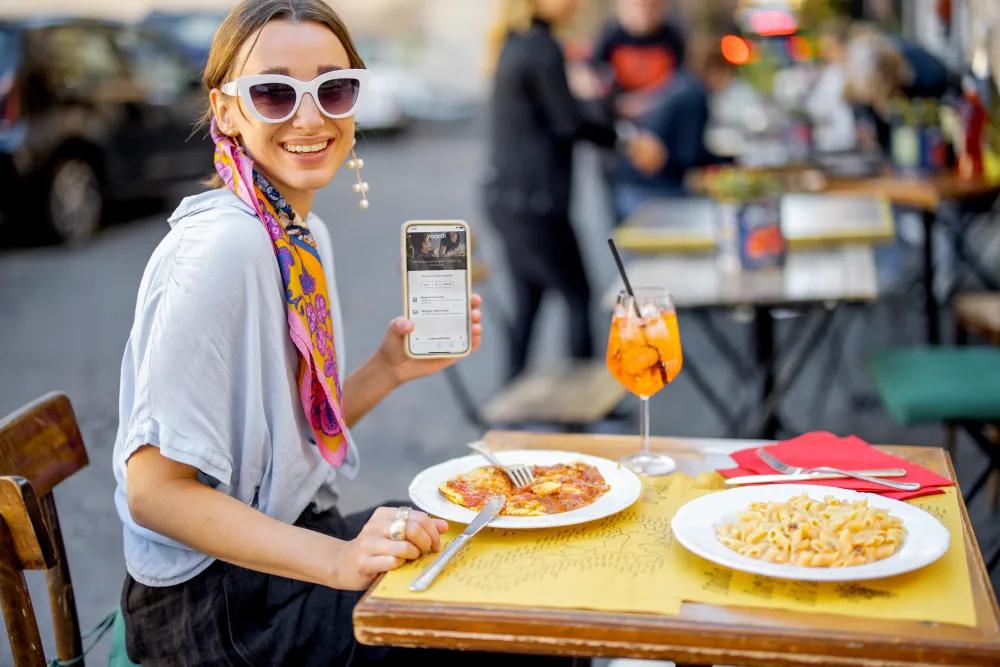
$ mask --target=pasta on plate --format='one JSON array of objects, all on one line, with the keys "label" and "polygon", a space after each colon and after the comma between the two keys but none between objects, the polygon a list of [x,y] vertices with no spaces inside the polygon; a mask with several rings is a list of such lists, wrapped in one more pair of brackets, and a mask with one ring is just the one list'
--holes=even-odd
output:
[{"label": "pasta on plate", "polygon": [[818,501],[804,494],[782,502],[756,502],[737,516],[737,521],[717,527],[716,534],[721,543],[739,554],[768,562],[807,567],[838,567],[862,565],[884,559],[896,553],[902,546],[906,533],[901,520],[880,509],[869,507],[867,500],[843,501],[830,496]]}]

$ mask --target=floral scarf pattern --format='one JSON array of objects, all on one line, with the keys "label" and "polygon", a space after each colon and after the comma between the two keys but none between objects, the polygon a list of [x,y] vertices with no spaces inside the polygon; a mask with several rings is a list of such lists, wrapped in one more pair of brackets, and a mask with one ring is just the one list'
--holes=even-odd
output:
[{"label": "floral scarf pattern", "polygon": [[221,133],[213,120],[211,132],[216,147],[214,161],[216,170],[228,188],[255,210],[271,240],[282,278],[290,337],[299,354],[298,384],[300,401],[322,457],[337,468],[344,463],[350,444],[350,437],[343,414],[342,388],[338,371],[329,298],[322,264],[311,232],[278,191],[231,138]]}]

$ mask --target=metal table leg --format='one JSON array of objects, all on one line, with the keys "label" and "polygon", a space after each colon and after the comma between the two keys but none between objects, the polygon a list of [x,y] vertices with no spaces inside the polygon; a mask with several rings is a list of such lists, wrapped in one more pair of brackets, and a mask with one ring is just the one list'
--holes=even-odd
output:
[{"label": "metal table leg", "polygon": [[759,433],[761,438],[775,439],[781,421],[777,416],[777,411],[784,396],[791,388],[811,356],[811,352],[819,343],[833,318],[836,308],[831,308],[819,315],[812,330],[804,336],[804,342],[796,354],[789,353],[787,363],[775,379],[774,365],[768,372],[772,377],[769,391],[762,397],[762,407],[755,425],[750,433]]},{"label": "metal table leg", "polygon": [[966,240],[966,234],[975,223],[976,213],[959,213],[957,221],[952,224],[945,224],[941,226],[951,238],[952,246],[956,261],[956,268],[966,267],[980,283],[990,290],[1000,290],[1000,284],[993,272],[983,265],[979,257],[970,249]]},{"label": "metal table leg", "polygon": [[[774,321],[770,307],[756,307],[754,323],[754,346],[756,362],[763,373],[763,379],[761,389],[761,405],[765,404],[774,391],[775,383],[775,362]],[[775,409],[768,414],[764,416],[759,429],[762,438],[775,439],[780,425]]]},{"label": "metal table leg", "polygon": [[936,215],[934,211],[925,210],[920,214],[924,232],[924,243],[923,250],[925,311],[927,330],[927,341],[933,345],[939,344],[941,340],[939,314],[939,308],[934,289],[935,268],[934,263],[934,245],[933,228]]}]

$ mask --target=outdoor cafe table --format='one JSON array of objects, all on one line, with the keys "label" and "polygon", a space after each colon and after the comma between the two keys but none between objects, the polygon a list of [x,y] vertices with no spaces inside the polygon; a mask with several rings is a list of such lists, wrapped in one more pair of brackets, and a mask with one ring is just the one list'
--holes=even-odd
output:
[{"label": "outdoor cafe table", "polygon": [[956,204],[960,211],[980,211],[989,207],[1000,193],[1000,180],[990,180],[983,177],[964,179],[953,172],[935,175],[911,176],[892,174],[868,178],[835,178],[827,181],[825,192],[855,196],[881,196],[887,198],[892,204],[920,212],[924,231],[923,266],[923,278],[928,342],[936,344],[941,342],[938,298],[934,290],[935,279],[933,229],[937,225],[949,235],[956,257],[968,267],[989,289],[1000,289],[1000,285],[990,271],[983,268],[975,253],[966,246],[965,235],[971,222],[971,216],[961,216],[957,222],[947,223],[941,213],[945,204]]},{"label": "outdoor cafe table", "polygon": [[[876,243],[894,240],[894,226],[888,199],[865,192],[858,196],[805,193],[787,193],[780,198],[782,232],[792,251],[850,243]],[[700,197],[655,198],[645,203],[615,231],[616,244],[623,250],[646,254],[714,251],[716,244],[716,204],[712,199]]]},{"label": "outdoor cafe table", "polygon": [[[746,378],[755,374],[761,377],[761,393],[754,405],[732,409],[732,401],[722,399],[691,357],[685,359],[685,373],[727,425],[727,434],[774,438],[779,426],[777,413],[781,401],[816,350],[822,336],[829,336],[833,352],[840,352],[842,330],[831,325],[838,309],[849,304],[870,304],[879,297],[873,249],[866,244],[843,244],[790,252],[783,267],[750,271],[726,272],[719,267],[714,254],[686,252],[639,257],[626,263],[626,270],[633,286],[661,286],[669,290],[676,309],[693,311],[709,342],[715,346],[740,377]],[[751,368],[710,318],[710,311],[740,309],[753,311],[755,357]],[[786,359],[779,370],[775,339],[776,309],[815,310],[811,327],[806,323],[795,327],[781,343]],[[610,286],[604,296],[604,306],[612,307],[620,286],[617,282]]]},{"label": "outdoor cafe table", "polygon": [[[975,626],[895,620],[684,602],[678,615],[652,614],[385,599],[367,593],[355,608],[354,625],[358,640],[366,644],[538,654],[675,660],[682,663],[760,666],[896,667],[922,665],[1000,665],[1000,612],[962,500],[958,494],[963,538],[977,620]],[[484,437],[494,449],[551,449],[573,451],[615,459],[638,448],[638,438],[629,436],[490,432]],[[690,475],[732,465],[729,453],[760,443],[752,441],[680,438],[654,438],[653,447],[675,457],[680,471]],[[881,448],[955,480],[955,474],[946,451],[935,447],[887,446]]]}]

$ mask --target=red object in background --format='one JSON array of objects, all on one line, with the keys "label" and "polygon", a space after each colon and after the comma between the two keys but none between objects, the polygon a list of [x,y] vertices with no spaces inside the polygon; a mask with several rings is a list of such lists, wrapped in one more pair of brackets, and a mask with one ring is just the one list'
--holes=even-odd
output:
[{"label": "red object in background", "polygon": [[744,65],[750,61],[751,53],[751,48],[749,42],[740,36],[730,34],[722,37],[720,41],[721,52],[724,58],[729,62],[735,65]]},{"label": "red object in background", "polygon": [[798,28],[797,20],[789,11],[779,10],[755,10],[749,17],[749,24],[752,31],[762,36],[781,36],[794,34]]},{"label": "red object in background", "polygon": [[626,91],[649,90],[657,88],[667,82],[674,73],[675,65],[674,55],[662,45],[643,46],[623,45],[615,48],[612,53],[610,59],[619,86]]},{"label": "red object in background", "polygon": [[787,52],[792,59],[798,62],[811,61],[815,55],[813,47],[809,40],[801,36],[794,35],[787,38],[786,44]]},{"label": "red object in background", "polygon": [[20,99],[20,88],[16,84],[14,74],[12,71],[9,75],[0,80],[0,126],[7,127],[13,126],[20,118],[21,114]]},{"label": "red object in background", "polygon": [[936,11],[938,18],[944,26],[949,26],[951,22],[952,12],[952,4],[951,0],[939,0],[936,4]]},{"label": "red object in background", "polygon": [[987,115],[977,92],[970,88],[965,91],[962,105],[961,116],[964,133],[964,144],[958,157],[958,167],[959,175],[964,178],[974,178],[983,176],[983,141]]}]

